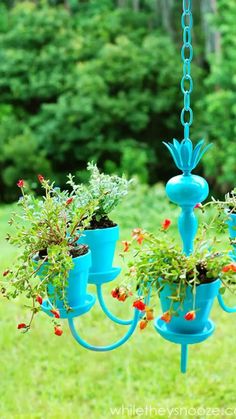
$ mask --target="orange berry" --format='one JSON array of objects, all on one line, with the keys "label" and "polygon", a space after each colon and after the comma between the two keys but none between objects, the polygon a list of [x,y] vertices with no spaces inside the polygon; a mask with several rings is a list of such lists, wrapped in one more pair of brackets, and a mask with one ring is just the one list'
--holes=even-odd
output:
[{"label": "orange berry", "polygon": [[170,322],[172,317],[169,311],[168,311],[164,313],[163,314],[161,318],[161,319],[167,323],[168,323]]},{"label": "orange berry", "polygon": [[142,330],[146,328],[148,323],[148,321],[144,319],[145,320],[141,320],[139,324],[140,330]]}]

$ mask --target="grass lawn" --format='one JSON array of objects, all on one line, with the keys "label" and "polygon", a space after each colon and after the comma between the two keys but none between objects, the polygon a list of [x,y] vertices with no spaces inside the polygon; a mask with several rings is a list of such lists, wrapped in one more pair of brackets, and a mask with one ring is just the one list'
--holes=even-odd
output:
[{"label": "grass lawn", "polygon": [[[129,342],[115,351],[107,353],[97,353],[86,351],[74,341],[65,322],[63,337],[56,337],[46,315],[40,313],[31,332],[23,335],[15,328],[18,322],[27,321],[25,315],[22,301],[8,302],[1,298],[0,309],[1,332],[0,337],[1,360],[0,367],[1,386],[0,397],[0,418],[47,418],[59,419],[129,417],[141,416],[141,411],[135,415],[134,408],[225,408],[236,407],[236,361],[233,348],[236,347],[235,316],[224,313],[216,303],[212,313],[212,319],[216,322],[217,328],[214,336],[202,344],[191,347],[188,374],[182,376],[179,371],[179,347],[163,340],[151,326],[141,333],[138,329]],[[177,208],[168,204],[162,186],[148,190],[144,185],[139,192],[133,192],[113,215],[113,219],[120,223],[122,239],[128,238],[130,229],[140,226],[157,231],[162,220],[167,217],[173,219],[172,232],[177,238]],[[126,332],[126,327],[119,326],[106,319],[97,305],[91,312],[76,320],[76,324],[84,337],[91,343],[99,345],[109,344]],[[5,242],[4,238],[9,227],[7,223],[12,206],[1,206],[0,211],[0,245],[1,249],[0,272],[4,270],[16,255],[16,251]],[[117,314],[124,317],[133,313],[128,304],[119,303],[110,298],[109,293],[114,284],[105,285],[109,307]],[[214,416],[200,411],[198,413],[181,414],[179,417],[205,418]],[[127,408],[117,414],[112,416],[111,409],[123,407]],[[152,410],[146,410],[146,417],[158,417]],[[162,417],[175,417],[164,410]],[[160,307],[157,300],[156,314],[160,314]],[[121,263],[118,248],[117,253],[117,263]],[[217,417],[230,417],[222,412]],[[227,238],[222,237],[222,246]],[[233,302],[231,296],[228,301]]]}]

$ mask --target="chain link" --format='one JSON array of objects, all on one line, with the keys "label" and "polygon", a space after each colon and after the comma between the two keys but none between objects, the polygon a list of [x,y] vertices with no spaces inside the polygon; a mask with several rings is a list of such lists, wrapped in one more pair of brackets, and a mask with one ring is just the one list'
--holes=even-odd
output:
[{"label": "chain link", "polygon": [[181,112],[181,122],[184,127],[184,140],[189,139],[189,129],[193,122],[193,112],[191,108],[191,94],[193,90],[193,81],[191,75],[191,64],[193,57],[193,48],[191,44],[192,40],[192,36],[191,31],[193,25],[192,8],[192,0],[183,0],[183,12],[181,20],[183,31],[183,45],[181,51],[181,56],[183,63],[183,76],[181,80],[181,90],[184,96],[184,106]]}]

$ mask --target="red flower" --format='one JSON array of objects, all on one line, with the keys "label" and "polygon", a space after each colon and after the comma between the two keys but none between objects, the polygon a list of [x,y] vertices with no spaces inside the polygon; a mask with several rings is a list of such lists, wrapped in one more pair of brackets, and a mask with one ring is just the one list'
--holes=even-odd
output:
[{"label": "red flower", "polygon": [[53,309],[49,311],[54,315],[55,318],[60,318],[60,314],[58,310]]},{"label": "red flower", "polygon": [[195,319],[196,318],[196,314],[194,310],[193,310],[191,311],[190,311],[187,313],[186,314],[184,317],[187,321],[191,321]]},{"label": "red flower", "polygon": [[128,294],[127,294],[126,290],[122,291],[121,291],[118,297],[118,300],[123,302],[128,298]]},{"label": "red flower", "polygon": [[142,320],[141,320],[139,324],[140,330],[142,330],[146,328],[148,324],[148,320],[144,320],[146,319]]},{"label": "red flower", "polygon": [[18,323],[17,329],[21,329],[29,327],[24,323],[20,323],[19,325]]},{"label": "red flower", "polygon": [[165,219],[162,224],[162,226],[163,230],[167,230],[170,226],[171,224],[171,220],[169,219]]},{"label": "red flower", "polygon": [[6,277],[10,272],[9,268],[8,270],[4,271],[3,273],[3,277]]},{"label": "red flower", "polygon": [[44,179],[44,177],[40,174],[38,174],[38,179],[40,183],[43,183]]},{"label": "red flower", "polygon": [[169,323],[171,321],[172,317],[170,312],[168,311],[162,314],[164,315],[161,316],[161,320],[166,321],[164,322]]},{"label": "red flower", "polygon": [[132,236],[138,243],[139,244],[141,245],[145,237],[143,233],[143,230],[140,228],[135,228],[132,232]]},{"label": "red flower", "polygon": [[24,186],[24,181],[25,180],[21,179],[17,182],[17,186],[20,188],[23,188]]},{"label": "red flower", "polygon": [[43,299],[39,294],[36,298],[36,300],[41,306],[43,302]]},{"label": "red flower", "polygon": [[136,300],[135,302],[134,300],[133,307],[134,307],[138,310],[140,311],[144,311],[146,307],[146,305],[140,300]]},{"label": "red flower", "polygon": [[119,294],[119,288],[118,287],[116,288],[111,291],[111,294],[113,298],[118,298]]},{"label": "red flower", "polygon": [[54,334],[58,336],[61,336],[63,334],[63,330],[60,328],[62,327],[56,326],[54,328]]},{"label": "red flower", "polygon": [[129,295],[132,295],[132,293],[128,291],[129,290],[123,287],[118,287],[114,289],[111,292],[112,297],[118,299],[118,300],[123,302],[127,299]]},{"label": "red flower", "polygon": [[222,268],[222,272],[227,272],[231,271],[236,272],[236,263],[232,263],[230,264],[229,264],[225,266]]},{"label": "red flower", "polygon": [[123,250],[124,252],[128,252],[129,250],[130,242],[126,241],[122,241],[123,246],[124,246]]},{"label": "red flower", "polygon": [[196,209],[201,208],[203,207],[201,203],[197,203],[194,208]]},{"label": "red flower", "polygon": [[68,198],[66,202],[66,206],[70,205],[73,201],[73,198],[71,197],[69,198]]}]

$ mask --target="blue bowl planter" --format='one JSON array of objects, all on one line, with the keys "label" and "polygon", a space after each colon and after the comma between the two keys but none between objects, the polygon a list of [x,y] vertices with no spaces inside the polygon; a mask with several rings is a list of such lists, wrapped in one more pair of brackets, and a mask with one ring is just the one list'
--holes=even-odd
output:
[{"label": "blue bowl planter", "polygon": [[112,267],[116,247],[116,243],[119,238],[119,226],[109,228],[85,230],[79,240],[79,243],[88,245],[91,251],[92,257],[92,264],[90,270],[89,279],[89,283],[98,285],[106,282],[110,282],[118,276],[121,270],[119,267]]},{"label": "blue bowl planter", "polygon": [[[193,309],[193,296],[191,287],[187,287],[186,292],[185,298],[182,306],[177,302],[173,304],[173,309],[179,312],[179,316],[173,316],[170,322],[165,325],[167,329],[173,332],[184,334],[188,334],[201,333],[207,325],[209,318],[210,312],[212,308],[214,301],[218,294],[221,283],[219,279],[211,283],[206,284],[202,284],[196,287],[196,319],[189,321],[184,318],[185,314]],[[169,298],[173,293],[174,289],[167,285],[166,285],[160,294],[160,299],[163,312],[169,311],[171,303],[171,299]]]},{"label": "blue bowl planter", "polygon": [[[215,299],[219,293],[220,283],[220,279],[208,284],[203,284],[196,287],[196,319],[189,321],[184,318],[185,314],[193,309],[193,295],[190,287],[187,288],[185,298],[183,305],[179,311],[179,317],[173,316],[170,323],[166,323],[160,318],[156,318],[154,325],[156,330],[162,337],[171,342],[181,345],[181,372],[185,374],[187,370],[188,350],[188,345],[190,345],[202,342],[211,336],[215,329],[215,324],[208,318]],[[170,310],[171,301],[169,298],[173,293],[173,286],[171,289],[169,285],[164,287],[164,288],[160,294],[160,299],[163,312]],[[180,307],[178,302],[173,304],[173,308],[177,311]]]},{"label": "blue bowl planter", "polygon": [[[227,222],[229,230],[229,234],[231,239],[236,239],[236,214],[229,214],[229,218]],[[236,245],[234,245],[234,248],[236,248]]]},{"label": "blue bowl planter", "polygon": [[[229,214],[229,217],[227,222],[229,231],[229,235],[230,239],[236,239],[236,214]],[[229,255],[234,262],[236,262],[236,244],[232,244],[233,248],[232,252],[229,252]]]},{"label": "blue bowl planter", "polygon": [[[91,265],[91,253],[90,251],[84,255],[77,257],[73,259],[74,264],[74,268],[69,272],[68,281],[68,285],[65,291],[65,296],[67,303],[71,308],[71,311],[67,312],[63,301],[58,294],[56,297],[56,302],[54,303],[55,298],[53,285],[49,285],[48,288],[49,301],[44,300],[42,306],[42,310],[50,316],[54,316],[51,312],[51,301],[56,307],[60,313],[60,318],[70,318],[78,316],[87,312],[94,305],[95,301],[95,297],[91,294],[87,294],[87,290],[89,270]],[[47,265],[46,263],[39,273],[39,275],[43,280],[43,276],[47,269]]]}]

